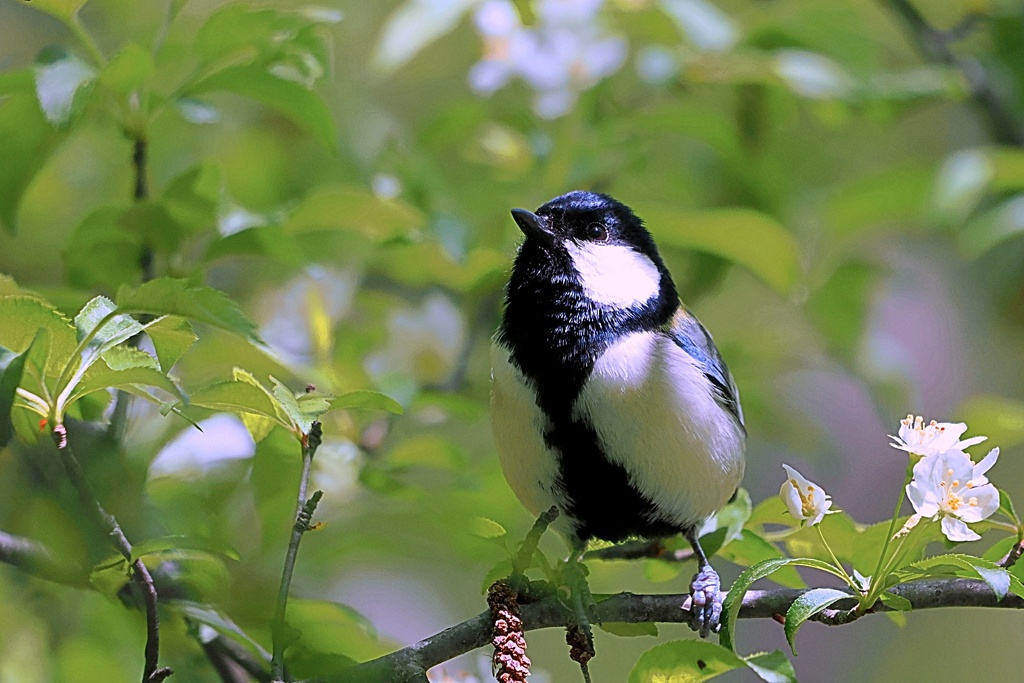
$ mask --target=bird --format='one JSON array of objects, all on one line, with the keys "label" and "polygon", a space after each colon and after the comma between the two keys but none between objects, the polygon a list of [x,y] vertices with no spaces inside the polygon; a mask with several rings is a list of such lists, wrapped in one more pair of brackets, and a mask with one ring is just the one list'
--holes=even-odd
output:
[{"label": "bird", "polygon": [[516,254],[506,288],[501,322],[491,347],[491,407],[493,436],[506,481],[526,509],[536,516],[553,505],[560,513],[551,526],[565,538],[574,560],[579,561],[591,539],[615,542],[633,538],[660,539],[682,534],[693,548],[698,568],[691,582],[691,627],[704,637],[719,630],[722,606],[720,578],[701,549],[698,534],[704,523],[733,497],[743,477],[746,431],[737,387],[709,332],[681,302],[674,281],[642,220],[628,206],[605,194],[578,190],[554,198],[534,211],[512,208],[511,215],[525,237]]}]

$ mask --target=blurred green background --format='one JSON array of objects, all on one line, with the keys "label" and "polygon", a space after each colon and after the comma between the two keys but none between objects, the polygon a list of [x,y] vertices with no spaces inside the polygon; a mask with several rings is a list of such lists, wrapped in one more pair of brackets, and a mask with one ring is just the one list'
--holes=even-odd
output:
[{"label": "blurred green background", "polygon": [[[579,187],[608,192],[647,219],[685,300],[713,333],[739,384],[749,432],[746,485],[755,503],[777,494],[786,461],[826,488],[840,507],[865,524],[888,518],[907,460],[886,444],[907,412],[967,424],[1003,450],[991,480],[1020,500],[1024,492],[1024,11],[1017,0],[609,0],[338,2],[312,9],[293,4],[89,0],[77,15],[106,60],[122,54],[128,88],[71,77],[67,111],[56,113],[15,89],[15,74],[40,74],[54,45],[87,64],[91,50],[58,18],[30,6],[75,7],[77,2],[0,0],[0,270],[72,315],[90,296],[141,282],[140,252],[153,251],[153,274],[195,278],[230,293],[258,324],[269,351],[208,329],[175,370],[187,390],[230,376],[232,366],[331,391],[370,388],[392,395],[407,408],[401,418],[354,412],[328,415],[312,483],[326,492],[317,517],[327,525],[302,543],[293,596],[346,603],[368,618],[384,643],[367,638],[338,652],[360,659],[416,641],[484,610],[481,583],[506,552],[478,534],[478,517],[495,520],[520,539],[532,522],[502,481],[488,427],[489,339],[499,320],[502,289],[520,235],[507,213]],[[89,425],[71,426],[98,494],[134,539],[185,533],[231,547],[238,557],[191,568],[227,614],[266,645],[300,463],[292,442],[276,434],[256,446],[233,416],[211,416],[201,432],[135,403],[122,440],[111,441]],[[948,609],[909,615],[902,629],[878,615],[839,629],[812,624],[801,631],[796,670],[802,681],[1017,681],[1024,630],[1014,612]],[[135,681],[144,639],[143,617],[96,593],[53,585],[0,565],[0,681]],[[110,554],[88,537],[48,441],[0,449],[0,529],[48,543],[63,558],[88,565]],[[682,592],[691,567],[668,582],[646,563],[593,562],[594,592]],[[163,659],[178,682],[218,680],[179,621],[167,617]],[[581,680],[558,630],[528,634],[536,681]],[[622,681],[652,637],[621,638],[598,632],[594,681]],[[133,208],[131,155],[138,110],[145,112],[150,199]],[[489,665],[482,651],[436,669],[432,680],[487,680]],[[786,649],[779,624],[742,622],[743,651]],[[345,635],[309,603],[306,628],[332,643]],[[690,633],[684,627],[662,626],[660,641]],[[234,67],[242,78],[202,81]],[[718,560],[726,584],[740,570]],[[546,538],[551,557],[564,553],[559,539]],[[722,680],[754,680],[737,671]]]}]

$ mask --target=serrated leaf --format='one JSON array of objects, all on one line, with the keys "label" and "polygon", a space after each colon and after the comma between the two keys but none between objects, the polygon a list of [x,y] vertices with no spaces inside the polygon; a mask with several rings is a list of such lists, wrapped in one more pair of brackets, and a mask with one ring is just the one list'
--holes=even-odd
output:
[{"label": "serrated leaf", "polygon": [[709,680],[731,670],[745,667],[743,660],[725,648],[710,642],[691,640],[679,640],[659,645],[645,652],[640,656],[629,675],[628,683],[661,683],[665,682],[696,683]]},{"label": "serrated leaf", "polygon": [[15,296],[0,297],[0,345],[17,353],[21,353],[30,346],[40,328],[45,328],[49,334],[49,346],[45,354],[45,373],[54,379],[71,360],[77,345],[75,329],[63,315],[47,303],[35,297],[24,295]]},{"label": "serrated leaf", "polygon": [[795,236],[778,222],[765,214],[747,209],[720,209],[687,213],[667,206],[650,205],[642,207],[640,214],[659,244],[664,246],[698,250],[714,254],[745,267],[780,292],[789,294],[801,276],[800,255]]},{"label": "serrated leaf", "polygon": [[74,319],[77,340],[81,342],[88,337],[92,337],[83,351],[83,361],[86,356],[96,356],[136,335],[145,328],[128,314],[116,314],[117,307],[112,300],[102,296],[98,296],[89,301],[79,312]]},{"label": "serrated leaf", "polygon": [[156,353],[160,368],[165,372],[169,372],[175,364],[195,342],[198,338],[189,322],[182,318],[174,316],[164,316],[146,326],[145,331],[152,343]]},{"label": "serrated leaf", "polygon": [[735,652],[733,632],[735,622],[742,604],[742,600],[747,591],[754,582],[771,574],[786,566],[803,566],[824,571],[843,579],[842,573],[830,564],[818,560],[807,558],[780,558],[765,560],[743,571],[733,584],[723,602],[720,639],[721,645]]},{"label": "serrated leaf", "polygon": [[[102,361],[91,366],[74,389],[65,408],[75,401],[94,392],[112,388],[127,389],[134,386],[146,386],[159,388],[180,399],[183,398],[180,390],[174,382],[159,370],[151,367],[134,367],[118,370],[110,368],[106,363]],[[144,355],[148,355],[141,352],[135,352]]]},{"label": "serrated leaf", "polygon": [[404,409],[397,401],[382,393],[369,390],[357,390],[344,393],[331,400],[331,410],[342,409],[380,410],[396,414],[404,414]]},{"label": "serrated leaf", "polygon": [[769,683],[797,683],[796,675],[792,664],[781,650],[777,650],[770,653],[760,653],[750,655],[744,658],[746,665],[750,669],[763,680]]},{"label": "serrated leaf", "polygon": [[939,576],[952,574],[957,575],[962,575],[962,571],[936,571],[943,567],[952,567],[961,570],[965,570],[981,579],[991,588],[998,599],[1002,599],[1011,589],[1011,575],[1007,570],[994,563],[979,557],[961,554],[945,554],[931,557],[912,563],[896,574],[901,577],[913,577],[915,573],[920,573],[926,576]]},{"label": "serrated leaf", "polygon": [[154,61],[150,53],[137,44],[129,43],[101,70],[99,77],[100,83],[113,91],[122,95],[127,95],[141,86],[155,71]]},{"label": "serrated leaf", "polygon": [[320,96],[293,81],[280,78],[258,67],[238,66],[219,71],[193,85],[189,92],[190,95],[216,91],[225,91],[251,98],[270,106],[308,132],[320,143],[331,150],[336,146],[336,133],[331,113]]},{"label": "serrated leaf", "polygon": [[214,384],[194,392],[189,399],[190,405],[221,411],[235,413],[249,413],[273,419],[283,426],[290,427],[289,423],[280,415],[280,407],[266,392],[244,381],[230,380]]},{"label": "serrated leaf", "polygon": [[257,326],[247,318],[233,301],[220,291],[206,286],[197,286],[185,279],[159,278],[145,283],[137,288],[122,286],[118,291],[116,299],[119,310],[132,313],[146,313],[154,315],[173,315],[186,318],[232,332],[256,342],[262,343],[257,333]]},{"label": "serrated leaf", "polygon": [[599,628],[611,634],[621,637],[658,636],[658,628],[656,624],[651,622],[640,622],[636,623],[622,622],[603,622],[598,624]]},{"label": "serrated leaf", "polygon": [[806,620],[837,602],[844,599],[853,599],[850,594],[836,589],[826,588],[814,588],[805,592],[795,599],[787,611],[784,629],[787,640],[791,648],[792,653],[796,655],[794,640],[797,630]]},{"label": "serrated leaf", "polygon": [[40,107],[46,118],[53,126],[61,128],[68,126],[85,105],[96,77],[96,71],[83,61],[59,48],[48,48],[41,53],[34,66],[36,93]]}]

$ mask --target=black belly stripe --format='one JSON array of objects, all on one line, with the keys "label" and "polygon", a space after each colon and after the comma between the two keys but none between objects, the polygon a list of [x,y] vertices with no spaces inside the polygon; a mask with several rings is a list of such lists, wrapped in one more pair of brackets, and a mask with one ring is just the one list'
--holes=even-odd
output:
[{"label": "black belly stripe", "polygon": [[557,421],[544,437],[547,445],[559,454],[558,492],[565,496],[565,512],[576,521],[576,536],[583,541],[593,538],[616,542],[633,536],[652,537],[670,536],[683,530],[677,525],[657,520],[657,511],[653,503],[641,494],[622,465],[609,460],[601,449],[595,430],[583,421],[562,419]]}]

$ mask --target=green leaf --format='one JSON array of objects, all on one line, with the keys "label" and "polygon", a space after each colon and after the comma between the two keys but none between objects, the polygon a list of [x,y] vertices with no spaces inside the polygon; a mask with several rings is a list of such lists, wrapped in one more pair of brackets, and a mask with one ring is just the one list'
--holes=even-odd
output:
[{"label": "green leaf", "polygon": [[794,639],[798,628],[809,618],[840,600],[853,598],[849,593],[835,589],[827,588],[814,588],[803,593],[793,602],[787,612],[784,629],[787,640],[791,648],[792,653],[796,655]]},{"label": "green leaf", "polygon": [[999,491],[1000,501],[999,511],[1018,525],[1020,524],[1020,520],[1018,516],[1012,501],[1008,493],[1001,489],[996,489]]},{"label": "green leaf", "polygon": [[309,434],[313,422],[330,409],[330,401],[322,395],[315,393],[307,393],[298,397],[278,380],[271,375],[270,379],[273,386],[273,395],[292,423],[296,427],[304,434]]},{"label": "green leaf", "polygon": [[452,30],[458,25],[464,15],[477,4],[476,0],[452,0],[448,2],[424,2],[416,0],[408,0],[396,8],[387,19],[372,58],[373,65],[382,72],[389,73],[406,63],[424,48]]},{"label": "green leaf", "polygon": [[173,609],[189,619],[211,627],[219,633],[247,646],[253,652],[267,662],[270,662],[271,655],[254,639],[250,636],[231,619],[213,606],[184,600],[171,600],[166,603]]},{"label": "green leaf", "polygon": [[83,351],[83,362],[87,357],[92,359],[143,331],[143,326],[129,315],[117,312],[117,306],[109,298],[98,296],[89,301],[79,312],[74,319],[77,339],[80,343],[89,336],[90,340]]},{"label": "green leaf", "polygon": [[991,546],[983,553],[982,558],[998,564],[1008,553],[1017,542],[1016,536],[1009,536],[998,541]]},{"label": "green leaf", "polygon": [[801,277],[800,256],[795,237],[784,227],[768,215],[748,209],[720,209],[705,211],[687,212],[660,205],[645,205],[640,212],[660,246],[699,250],[714,254],[747,268],[767,283],[782,293],[789,293]]},{"label": "green leaf", "polygon": [[960,404],[954,413],[971,425],[972,433],[987,434],[991,443],[998,443],[1003,449],[1024,443],[1024,401],[1017,400],[1001,396],[988,394],[978,394],[970,397]]},{"label": "green leaf", "polygon": [[[123,369],[111,369],[105,361],[94,364],[84,375],[73,391],[65,408],[75,401],[91,393],[110,388],[129,388],[135,386],[149,386],[159,388],[182,400],[182,393],[174,382],[159,370],[151,367],[131,367]],[[135,351],[139,354],[149,356],[139,351]]]},{"label": "green leaf", "polygon": [[733,584],[723,602],[722,619],[722,625],[720,640],[723,646],[735,652],[733,629],[745,594],[752,584],[759,579],[769,576],[783,567],[790,566],[802,566],[821,570],[843,579],[840,571],[828,563],[808,558],[776,558],[762,561],[743,571]]},{"label": "green leaf", "polygon": [[34,66],[36,93],[40,107],[48,121],[54,126],[60,128],[66,128],[84,107],[91,93],[96,76],[95,70],[83,61],[59,48],[48,48],[41,53]]},{"label": "green leaf", "polygon": [[639,658],[629,676],[628,683],[661,683],[665,682],[696,683],[709,680],[729,671],[745,667],[744,661],[739,657],[725,648],[710,642],[691,640],[678,640],[659,645],[643,653]]},{"label": "green leaf", "polygon": [[757,529],[767,524],[779,525],[789,527],[797,526],[797,521],[788,511],[782,500],[777,496],[769,496],[754,507],[746,525],[746,528]]},{"label": "green leaf", "polygon": [[86,289],[99,287],[112,292],[123,284],[134,284],[141,279],[140,259],[142,252],[142,243],[138,236],[119,223],[123,213],[122,209],[102,208],[87,215],[74,229],[62,254],[68,271],[68,278],[71,284]]},{"label": "green leaf", "polygon": [[279,226],[261,226],[246,229],[220,238],[211,243],[204,257],[208,261],[234,256],[262,256],[271,258],[288,265],[297,267],[311,260],[315,260],[313,255],[304,254],[295,238],[288,234]]},{"label": "green leaf", "polygon": [[13,278],[0,272],[0,296],[9,296],[22,293],[14,278]]},{"label": "green leaf", "polygon": [[331,409],[346,409],[381,410],[395,414],[402,414],[404,410],[401,404],[385,394],[368,390],[357,390],[344,393],[331,400]]},{"label": "green leaf", "polygon": [[481,593],[485,595],[492,584],[499,580],[510,576],[513,571],[513,564],[511,558],[507,558],[500,561],[489,570],[485,575],[482,581],[481,588]]},{"label": "green leaf", "polygon": [[398,200],[379,198],[366,188],[356,186],[336,186],[319,188],[304,199],[287,220],[284,226],[286,232],[293,235],[304,233],[341,230],[355,232],[375,241],[390,239],[407,234],[424,226],[426,222],[425,216],[418,210]]},{"label": "green leaf", "polygon": [[384,654],[389,648],[378,640],[371,623],[353,609],[339,603],[290,598],[287,608],[287,624],[301,632],[299,645],[315,653],[344,655],[358,661],[365,661]]},{"label": "green leaf", "polygon": [[769,683],[797,683],[796,675],[791,663],[782,651],[777,650],[770,653],[760,653],[750,655],[744,658],[746,665],[763,680]]},{"label": "green leaf", "polygon": [[488,518],[479,517],[473,517],[470,521],[470,533],[478,537],[487,539],[503,537],[507,535],[507,531],[502,525],[495,521]]},{"label": "green leaf", "polygon": [[[719,550],[718,555],[728,561],[743,567],[749,567],[760,562],[770,559],[779,559],[784,557],[781,551],[774,545],[765,540],[754,532],[749,530],[743,530],[740,537]],[[806,584],[794,567],[781,567],[772,576],[772,580],[781,585],[792,588],[805,588]]]},{"label": "green leaf", "polygon": [[257,67],[237,66],[219,71],[193,85],[189,90],[190,95],[214,91],[224,91],[252,98],[273,108],[307,131],[321,144],[330,149],[336,146],[336,133],[330,111],[319,96],[296,82],[280,78]]},{"label": "green leaf", "polygon": [[101,70],[99,77],[99,82],[106,87],[119,94],[126,95],[139,88],[155,71],[155,66],[151,54],[136,43],[129,43]]},{"label": "green leaf", "polygon": [[184,549],[191,550],[198,550],[226,557],[236,561],[240,559],[238,553],[227,545],[209,539],[205,539],[184,535],[171,535],[157,538],[148,539],[134,544],[131,555],[132,561],[150,555],[165,552],[163,551]]},{"label": "green leaf", "polygon": [[159,363],[159,367],[165,372],[169,372],[175,364],[195,342],[198,338],[187,320],[174,316],[164,316],[146,326],[145,332],[153,344]]},{"label": "green leaf", "polygon": [[52,15],[60,19],[66,24],[70,25],[76,21],[76,16],[79,9],[89,0],[33,0],[25,5]]},{"label": "green leaf", "polygon": [[44,328],[40,328],[27,349],[19,354],[13,354],[8,350],[0,348],[0,394],[0,448],[6,445],[14,435],[14,426],[11,415],[15,400],[17,390],[22,381],[22,376],[26,362],[36,347],[43,348],[48,344],[48,331]]},{"label": "green leaf", "polygon": [[[976,576],[982,580],[991,588],[998,599],[1002,599],[1010,591],[1012,578],[1009,572],[995,563],[978,557],[961,554],[942,554],[912,563],[897,573],[902,581],[923,576],[947,576],[951,574],[955,576]],[[956,571],[944,570],[942,568],[951,568]]]},{"label": "green leaf", "polygon": [[221,411],[236,413],[249,413],[273,419],[283,426],[290,427],[278,403],[264,390],[245,381],[229,380],[216,383],[194,392],[189,399],[190,405]]},{"label": "green leaf", "polygon": [[880,595],[880,599],[882,603],[891,609],[902,612],[908,611],[912,611],[912,604],[905,597],[889,592],[885,592]]},{"label": "green leaf", "polygon": [[119,289],[116,299],[119,310],[134,313],[148,313],[154,315],[173,315],[186,318],[235,333],[262,344],[257,332],[257,326],[247,318],[233,301],[220,291],[209,287],[194,285],[185,279],[159,278],[148,282],[135,289],[125,286]]},{"label": "green leaf", "polygon": [[683,568],[683,564],[679,562],[672,562],[655,558],[644,560],[643,566],[644,578],[653,583],[664,583],[675,580],[681,573]]},{"label": "green leaf", "polygon": [[194,47],[196,54],[204,63],[211,63],[238,53],[254,53],[262,43],[270,43],[276,32],[293,29],[292,22],[286,22],[287,16],[271,9],[253,9],[241,3],[228,5],[211,14],[198,31]]},{"label": "green leaf", "polygon": [[101,594],[112,600],[117,600],[119,592],[131,579],[128,562],[121,557],[102,563],[93,568],[89,578],[90,584]]},{"label": "green leaf", "polygon": [[161,203],[171,218],[185,230],[192,233],[213,232],[218,222],[222,196],[223,183],[219,167],[211,163],[202,163],[185,171],[173,179],[164,190]]},{"label": "green leaf", "polygon": [[401,441],[393,448],[388,451],[387,461],[395,467],[405,467],[412,466],[433,468],[447,470],[458,470],[466,461],[465,455],[461,448],[450,438],[437,434],[422,433],[412,436]]},{"label": "green leaf", "polygon": [[54,128],[42,114],[35,92],[35,82],[31,69],[3,74],[8,77],[7,87],[0,87],[0,149],[4,150],[3,161],[0,165],[0,220],[10,233],[15,231],[17,214],[23,195],[33,179],[61,140],[65,137],[65,133]]},{"label": "green leaf", "polygon": [[45,359],[45,373],[54,379],[71,360],[77,346],[75,329],[63,315],[47,303],[35,297],[24,295],[0,297],[0,345],[17,353],[21,353],[30,347],[40,328],[45,328],[49,334],[49,347],[44,355]]},{"label": "green leaf", "polygon": [[599,628],[611,634],[621,637],[658,636],[658,628],[656,624],[651,622],[640,622],[636,623],[622,622],[604,622],[598,624]]}]

